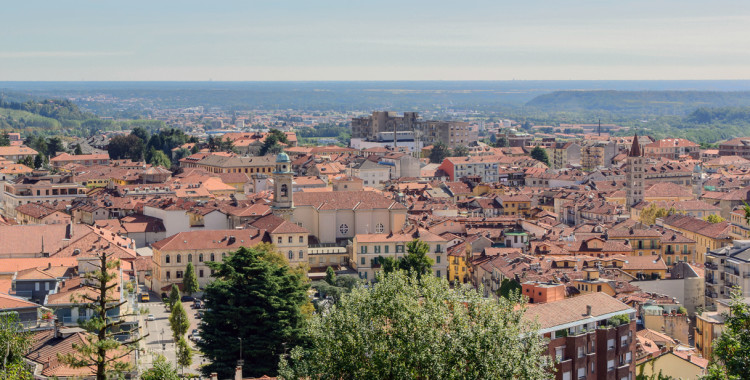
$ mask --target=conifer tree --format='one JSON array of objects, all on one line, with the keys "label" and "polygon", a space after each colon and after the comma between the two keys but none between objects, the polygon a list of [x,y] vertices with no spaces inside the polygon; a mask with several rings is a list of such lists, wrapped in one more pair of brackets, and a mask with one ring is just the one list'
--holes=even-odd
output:
[{"label": "conifer tree", "polygon": [[[280,254],[262,246],[250,248],[242,247],[222,262],[212,262],[208,265],[215,270],[214,279],[205,289],[207,311],[203,317],[199,347],[211,363],[202,369],[204,376],[216,371],[220,378],[232,376],[236,362],[240,357],[244,360],[243,376],[276,376],[279,355],[288,348],[302,343],[303,322],[305,317],[300,308],[308,303],[307,294],[308,285],[303,281],[303,274],[290,268]],[[241,357],[239,339],[242,343]]]},{"label": "conifer tree", "polygon": [[198,280],[196,274],[195,269],[192,262],[188,262],[186,270],[183,279],[183,283],[184,291],[187,295],[191,295],[194,293],[198,292],[199,288]]},{"label": "conifer tree", "polygon": [[170,326],[173,334],[174,341],[177,342],[180,340],[189,329],[190,325],[187,314],[185,310],[182,305],[181,301],[178,300],[172,307],[171,312],[169,319]]}]

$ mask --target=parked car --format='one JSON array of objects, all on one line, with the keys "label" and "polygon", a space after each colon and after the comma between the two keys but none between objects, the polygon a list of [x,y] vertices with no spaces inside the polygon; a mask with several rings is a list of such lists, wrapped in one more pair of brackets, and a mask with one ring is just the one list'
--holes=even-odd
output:
[{"label": "parked car", "polygon": [[147,317],[148,322],[149,321],[153,321],[155,320],[155,316],[153,314],[149,314]]},{"label": "parked car", "polygon": [[201,301],[198,299],[196,299],[193,304],[193,308],[197,309],[201,309],[203,305]]},{"label": "parked car", "polygon": [[204,310],[198,310],[197,315],[196,313],[196,318],[199,319],[203,318]]},{"label": "parked car", "polygon": [[182,296],[181,298],[181,302],[183,302],[194,301],[194,297],[190,296]]}]

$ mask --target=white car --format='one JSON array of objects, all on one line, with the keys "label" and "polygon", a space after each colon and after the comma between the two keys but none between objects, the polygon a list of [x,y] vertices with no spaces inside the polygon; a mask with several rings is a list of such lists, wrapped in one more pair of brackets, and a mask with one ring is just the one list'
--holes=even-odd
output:
[{"label": "white car", "polygon": [[153,314],[149,314],[146,319],[149,321],[153,321],[155,320],[155,316]]}]

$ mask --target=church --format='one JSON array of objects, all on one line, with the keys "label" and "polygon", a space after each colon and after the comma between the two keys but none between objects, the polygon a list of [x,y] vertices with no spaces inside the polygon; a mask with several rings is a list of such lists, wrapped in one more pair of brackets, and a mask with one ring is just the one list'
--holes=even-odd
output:
[{"label": "church", "polygon": [[388,233],[399,231],[404,227],[407,219],[407,207],[375,191],[352,191],[293,193],[292,188],[293,173],[291,169],[291,161],[287,153],[280,153],[276,160],[276,169],[273,173],[274,181],[274,195],[272,209],[274,214],[291,221],[307,229],[313,235],[317,237],[320,243],[329,244],[351,239],[357,234]]}]

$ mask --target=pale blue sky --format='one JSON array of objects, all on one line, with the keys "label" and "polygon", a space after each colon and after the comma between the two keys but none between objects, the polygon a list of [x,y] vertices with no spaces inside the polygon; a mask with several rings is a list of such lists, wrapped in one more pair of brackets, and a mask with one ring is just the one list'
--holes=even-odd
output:
[{"label": "pale blue sky", "polygon": [[66,1],[7,1],[0,8],[0,80],[479,80],[536,79],[750,79],[750,2],[718,0],[646,1],[571,0],[461,1],[327,1],[323,0],[227,1]]}]

